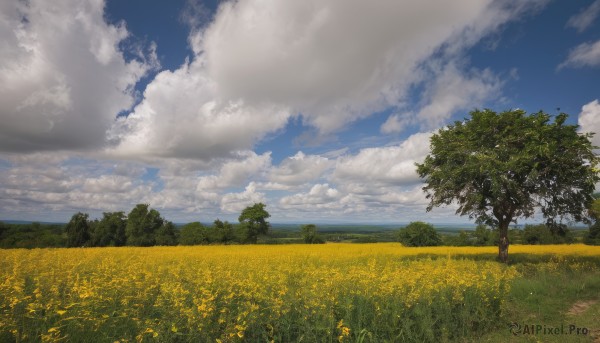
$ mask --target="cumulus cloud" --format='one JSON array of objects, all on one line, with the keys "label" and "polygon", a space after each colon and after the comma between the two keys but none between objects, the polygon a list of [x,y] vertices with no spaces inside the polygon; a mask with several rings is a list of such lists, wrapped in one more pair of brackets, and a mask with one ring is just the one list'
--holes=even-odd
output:
[{"label": "cumulus cloud", "polygon": [[328,158],[316,155],[305,155],[303,152],[299,151],[296,155],[286,158],[276,167],[272,169],[269,176],[269,180],[276,183],[293,186],[316,180],[327,170],[333,166],[333,162],[328,159]]},{"label": "cumulus cloud", "polygon": [[422,1],[414,3],[380,1],[376,3],[359,1],[305,1],[292,3],[279,1],[250,1],[223,3],[213,23],[203,33],[203,51],[206,55],[208,72],[215,82],[220,93],[228,97],[287,104],[302,114],[308,123],[325,132],[339,128],[348,122],[389,106],[397,105],[405,95],[407,87],[420,80],[419,65],[441,46],[446,44],[457,50],[476,43],[481,37],[539,2],[501,2],[464,0],[451,2]]},{"label": "cumulus cloud", "polygon": [[600,40],[592,43],[583,43],[571,50],[566,60],[558,66],[559,70],[566,67],[596,67],[600,66]]},{"label": "cumulus cloud", "polygon": [[382,133],[387,134],[395,133],[399,133],[405,130],[407,126],[413,123],[415,119],[411,113],[403,114],[395,113],[390,115],[386,121],[381,125],[380,129]]},{"label": "cumulus cloud", "polygon": [[237,151],[251,148],[255,142],[263,137],[269,132],[279,129],[286,124],[289,113],[287,109],[281,106],[270,104],[246,104],[243,99],[233,100],[220,100],[214,89],[215,85],[207,76],[200,57],[192,63],[187,63],[175,71],[163,71],[148,85],[144,93],[144,99],[129,116],[118,118],[110,132],[110,138],[116,145],[108,153],[129,158],[146,157],[164,157],[187,158],[210,160],[216,158],[229,157]]},{"label": "cumulus cloud", "polygon": [[579,13],[570,17],[566,24],[567,27],[571,27],[576,29],[580,33],[584,31],[591,26],[596,19],[600,13],[600,0],[595,0],[591,5],[584,9]]},{"label": "cumulus cloud", "polygon": [[401,132],[409,125],[419,122],[424,129],[431,129],[436,128],[444,124],[452,114],[459,110],[469,110],[482,105],[486,101],[498,96],[504,83],[501,78],[488,69],[481,70],[473,69],[466,71],[461,70],[461,64],[454,60],[445,63],[438,60],[429,62],[427,73],[431,74],[424,83],[424,91],[421,97],[421,104],[415,114],[411,112],[402,114],[396,113],[390,115],[380,128],[382,133],[388,134]]},{"label": "cumulus cloud", "polygon": [[316,184],[306,193],[299,193],[289,196],[282,197],[279,203],[285,207],[292,207],[296,206],[305,207],[310,207],[314,206],[319,207],[326,207],[334,201],[339,199],[341,193],[336,189],[332,188],[327,184]]},{"label": "cumulus cloud", "polygon": [[139,60],[126,61],[118,46],[128,35],[124,24],[110,25],[103,20],[104,5],[102,1],[84,1],[60,0],[50,2],[33,0],[29,1],[5,1],[0,4],[0,39],[3,43],[0,48],[0,115],[2,122],[0,129],[0,150],[25,152],[45,150],[61,150],[94,149],[105,145],[106,131],[120,111],[129,109],[134,103],[133,87],[141,77],[157,65],[155,54],[151,50]]},{"label": "cumulus cloud", "polygon": [[591,132],[595,133],[592,139],[592,143],[596,146],[600,146],[600,103],[597,99],[583,106],[581,111],[579,115],[578,123],[580,127],[580,132]]},{"label": "cumulus cloud", "polygon": [[221,210],[227,213],[238,213],[248,206],[250,206],[255,203],[266,202],[265,194],[257,191],[255,182],[250,182],[246,187],[243,192],[234,193],[230,193],[224,194],[221,200]]},{"label": "cumulus cloud", "polygon": [[0,182],[3,186],[0,190],[0,217],[9,218],[21,212],[28,212],[39,220],[64,220],[76,210],[93,212],[97,215],[101,211],[129,210],[134,204],[145,201],[152,190],[152,182],[141,181],[138,174],[120,175],[118,169],[137,169],[133,163],[121,162],[119,166],[113,163],[88,160],[77,157],[69,157],[62,153],[38,153],[25,155],[11,155],[3,157],[7,164],[0,174]]},{"label": "cumulus cloud", "polygon": [[243,153],[245,158],[238,160],[231,160],[224,163],[221,167],[218,173],[211,175],[200,177],[197,186],[197,191],[220,189],[232,187],[238,187],[248,182],[249,178],[260,179],[262,174],[266,174],[271,165],[271,160],[270,153],[266,153],[259,155],[251,151]]},{"label": "cumulus cloud", "polygon": [[475,69],[463,73],[455,63],[450,63],[433,72],[437,75],[428,86],[423,96],[423,100],[425,104],[415,116],[424,124],[424,129],[434,129],[444,124],[456,110],[470,110],[480,105],[485,101],[498,95],[503,84],[501,80],[488,69],[480,71]]},{"label": "cumulus cloud", "polygon": [[[541,1],[502,2],[466,0],[450,2],[423,1],[413,4],[379,1],[375,4],[361,1],[313,0],[297,2],[248,0],[221,3],[211,23],[191,31],[189,40],[195,55],[175,71],[162,71],[147,87],[143,100],[127,118],[120,118],[109,134],[116,147],[110,152],[122,156],[141,156],[209,159],[227,157],[234,151],[250,149],[267,134],[283,129],[291,117],[301,114],[304,123],[313,127],[322,135],[335,131],[355,120],[403,102],[410,87],[433,75],[424,74],[420,66],[442,47],[447,57],[474,44],[482,37]],[[438,92],[427,99],[433,101],[444,100],[443,108],[426,107],[422,112],[422,116],[444,117],[439,113],[460,108],[468,96],[484,99],[500,85],[489,71],[467,73],[465,77],[455,70],[455,75],[439,74]],[[448,79],[452,76],[467,90],[453,96],[443,92],[440,87],[457,84]],[[396,131],[402,119],[395,116],[382,130],[386,132]]]},{"label": "cumulus cloud", "polygon": [[336,164],[332,179],[337,182],[351,188],[355,191],[359,191],[362,189],[377,188],[383,185],[408,185],[413,184],[419,180],[414,163],[422,161],[429,151],[429,140],[432,133],[418,133],[412,135],[399,145],[393,146],[370,148],[362,149],[358,154],[339,158]]}]

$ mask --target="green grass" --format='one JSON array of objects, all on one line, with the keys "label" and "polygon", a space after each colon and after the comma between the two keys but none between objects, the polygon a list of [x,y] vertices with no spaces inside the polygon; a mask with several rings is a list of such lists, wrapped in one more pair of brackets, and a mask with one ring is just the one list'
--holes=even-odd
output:
[{"label": "green grass", "polygon": [[[521,256],[521,261],[514,264],[523,273],[522,277],[513,281],[512,286],[507,302],[507,309],[503,314],[496,330],[464,341],[469,342],[600,342],[600,278],[599,259],[583,261],[583,267],[573,268],[572,262],[559,263],[557,270],[548,270],[539,257],[528,261],[525,256]],[[524,325],[542,325],[541,331],[537,333],[525,333]],[[579,328],[588,328],[588,335],[570,333],[570,325],[574,325]],[[521,325],[521,332],[516,335],[512,334],[509,328],[512,321]],[[562,328],[561,334],[544,334],[544,324],[548,328]],[[588,304],[576,313],[568,313],[578,303]]]}]

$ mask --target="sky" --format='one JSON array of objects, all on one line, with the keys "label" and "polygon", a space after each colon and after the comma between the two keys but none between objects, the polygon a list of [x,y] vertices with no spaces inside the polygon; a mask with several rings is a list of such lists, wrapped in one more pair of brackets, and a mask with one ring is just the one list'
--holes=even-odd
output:
[{"label": "sky", "polygon": [[[455,205],[426,212],[427,201],[414,166],[429,153],[429,137],[442,127],[465,118],[472,109],[543,111],[552,114],[569,113],[568,123],[580,125],[579,132],[600,132],[600,1],[498,0],[413,1],[403,0],[240,0],[236,1],[58,0],[0,1],[0,219],[66,222],[78,210],[96,218],[109,211],[130,211],[137,203],[147,203],[173,222],[228,220],[236,222],[242,208],[263,201],[274,223],[403,223],[418,220],[434,223],[467,223],[469,219],[455,215]],[[592,142],[600,146],[600,134]]]}]

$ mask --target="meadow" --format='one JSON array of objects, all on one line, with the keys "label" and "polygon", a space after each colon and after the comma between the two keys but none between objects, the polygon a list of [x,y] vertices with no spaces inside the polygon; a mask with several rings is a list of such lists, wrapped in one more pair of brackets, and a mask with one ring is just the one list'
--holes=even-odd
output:
[{"label": "meadow", "polygon": [[[592,310],[600,309],[594,302],[600,293],[600,247],[582,245],[510,246],[511,264],[496,263],[497,247],[436,247],[408,248],[396,243],[359,244],[332,243],[319,245],[248,245],[134,248],[61,248],[0,250],[0,342],[414,342],[539,340],[535,335],[515,337],[508,330],[508,322],[517,321],[555,325],[570,305],[580,299],[591,299]],[[588,334],[566,338],[587,341],[594,340],[593,315],[586,311],[577,325],[587,325]],[[565,292],[552,295],[557,289]]]}]

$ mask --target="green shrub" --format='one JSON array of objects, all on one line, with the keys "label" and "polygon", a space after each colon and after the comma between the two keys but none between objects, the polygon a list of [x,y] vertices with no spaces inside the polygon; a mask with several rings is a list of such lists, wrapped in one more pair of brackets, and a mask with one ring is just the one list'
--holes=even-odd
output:
[{"label": "green shrub", "polygon": [[432,225],[422,222],[418,221],[416,222],[412,222],[404,228],[400,229],[398,238],[401,243],[406,246],[438,246],[442,244],[441,236],[437,233]]}]

